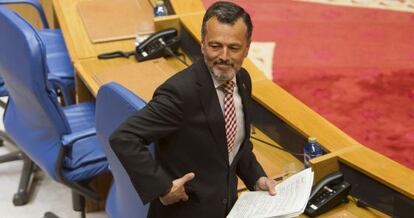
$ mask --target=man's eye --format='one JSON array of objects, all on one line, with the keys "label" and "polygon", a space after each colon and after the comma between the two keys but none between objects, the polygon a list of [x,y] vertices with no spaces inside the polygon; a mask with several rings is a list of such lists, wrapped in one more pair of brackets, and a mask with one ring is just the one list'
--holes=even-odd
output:
[{"label": "man's eye", "polygon": [[236,46],[234,47],[228,47],[231,49],[229,50],[236,51],[240,50],[240,47]]}]

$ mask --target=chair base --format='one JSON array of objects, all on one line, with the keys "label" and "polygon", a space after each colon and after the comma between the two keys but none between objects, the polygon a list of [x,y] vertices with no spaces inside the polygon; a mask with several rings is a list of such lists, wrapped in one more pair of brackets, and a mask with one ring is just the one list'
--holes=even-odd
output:
[{"label": "chair base", "polygon": [[60,218],[58,216],[51,212],[46,212],[43,217],[44,218]]},{"label": "chair base", "polygon": [[85,212],[85,197],[78,193],[74,191],[72,191],[72,200],[73,210],[76,211],[80,212],[80,216],[81,218],[85,218],[86,213]]},{"label": "chair base", "polygon": [[16,193],[14,194],[13,199],[13,204],[16,206],[20,206],[24,205],[28,202],[29,198],[29,192],[31,183],[33,179],[33,173],[35,169],[35,165],[34,164],[23,152],[19,151],[15,151],[5,155],[1,155],[0,158],[0,163],[2,163],[19,160],[23,160],[23,165],[20,178],[18,189]]},{"label": "chair base", "polygon": [[[72,191],[72,196],[73,210],[76,211],[80,212],[80,216],[81,218],[85,218],[86,217],[85,206],[85,197],[74,191]],[[46,212],[43,218],[59,218],[58,216],[51,212]]]},{"label": "chair base", "polygon": [[[52,212],[46,212],[43,217],[44,218],[61,218]],[[80,217],[83,218],[85,218],[85,212],[83,211],[81,211]]]},{"label": "chair base", "polygon": [[20,206],[24,205],[28,202],[29,198],[29,194],[30,186],[34,182],[30,183],[34,178],[34,174],[35,166],[33,162],[27,157],[23,154],[22,158],[24,163],[23,166],[22,170],[19,184],[17,192],[14,194],[13,199],[13,204],[16,206]]}]

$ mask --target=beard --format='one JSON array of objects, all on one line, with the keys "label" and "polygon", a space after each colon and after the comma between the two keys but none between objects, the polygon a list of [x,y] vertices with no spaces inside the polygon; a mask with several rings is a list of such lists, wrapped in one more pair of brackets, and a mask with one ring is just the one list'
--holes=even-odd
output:
[{"label": "beard", "polygon": [[[220,60],[213,61],[211,65],[209,65],[205,57],[205,61],[209,69],[212,73],[214,78],[218,81],[227,81],[232,80],[241,67],[236,65],[236,64],[229,60],[225,60],[219,59]],[[221,67],[226,68],[224,69],[220,69]]]}]

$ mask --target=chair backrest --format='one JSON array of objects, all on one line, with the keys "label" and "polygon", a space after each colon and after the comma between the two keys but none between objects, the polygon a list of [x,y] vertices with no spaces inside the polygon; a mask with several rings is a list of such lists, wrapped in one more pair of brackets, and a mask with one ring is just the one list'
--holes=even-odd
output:
[{"label": "chair backrest", "polygon": [[[101,87],[99,90],[96,101],[96,126],[97,134],[101,144],[104,148],[114,180],[106,205],[106,209],[109,216],[122,218],[131,217],[147,217],[147,205],[144,205],[135,190],[125,170],[115,154],[112,150],[109,143],[109,138],[115,129],[130,116],[138,111],[145,106],[146,103],[141,99],[122,86],[116,83],[110,83]],[[150,144],[149,148],[153,155],[154,146]]]},{"label": "chair backrest", "polygon": [[28,156],[51,177],[56,179],[54,171],[56,162],[61,146],[61,138],[63,134],[69,134],[71,131],[67,120],[56,99],[56,95],[47,82],[46,59],[44,45],[35,29],[20,16],[7,8],[0,7],[0,73],[5,82],[10,97],[8,103],[4,116],[4,124],[7,133]]}]

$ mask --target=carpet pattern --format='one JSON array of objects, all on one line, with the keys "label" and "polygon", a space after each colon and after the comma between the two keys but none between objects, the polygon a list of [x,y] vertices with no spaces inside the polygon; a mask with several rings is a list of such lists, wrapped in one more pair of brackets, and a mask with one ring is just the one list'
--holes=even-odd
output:
[{"label": "carpet pattern", "polygon": [[[247,9],[252,16],[255,27],[253,41],[275,41],[277,46],[273,62],[273,80],[306,104],[359,142],[393,159],[414,170],[414,31],[414,13],[397,11],[393,7],[388,10],[361,7],[360,1],[351,1],[360,4],[354,7],[286,0],[263,0],[259,2],[246,0],[233,0]],[[214,1],[204,0],[205,5],[209,5]],[[375,3],[379,1],[370,0]]]},{"label": "carpet pattern", "polygon": [[313,2],[327,4],[344,6],[359,7],[378,9],[392,10],[399,11],[403,11],[414,12],[414,0],[299,0],[297,1]]}]

